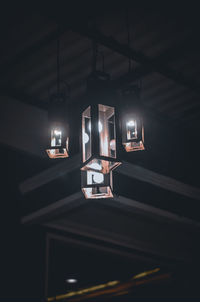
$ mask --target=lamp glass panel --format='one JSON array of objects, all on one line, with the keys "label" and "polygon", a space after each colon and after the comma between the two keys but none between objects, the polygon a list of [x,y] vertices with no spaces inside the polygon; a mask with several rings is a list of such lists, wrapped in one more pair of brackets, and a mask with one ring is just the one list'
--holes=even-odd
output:
[{"label": "lamp glass panel", "polygon": [[93,158],[95,159],[90,159],[92,160],[88,162],[88,164],[82,167],[81,170],[85,171],[88,170],[93,170],[99,172],[103,172],[101,173],[105,174],[109,173],[112,170],[114,169],[122,163],[118,162],[114,162],[100,159]]},{"label": "lamp glass panel", "polygon": [[108,186],[104,186],[106,187],[99,187],[83,188],[82,190],[84,195],[86,199],[95,199],[108,198],[112,198],[113,196],[113,194],[111,188]]},{"label": "lamp glass panel", "polygon": [[58,147],[62,145],[62,132],[60,128],[55,128],[51,130],[51,147]]},{"label": "lamp glass panel", "polygon": [[116,158],[116,139],[115,118],[115,109],[112,107],[104,105],[99,104],[98,106],[99,114],[98,128],[99,132],[100,148],[100,154],[101,156],[105,156],[113,158]]},{"label": "lamp glass panel", "polygon": [[82,186],[82,190],[84,195],[86,199],[92,199],[109,198],[113,197],[112,188],[112,172],[106,175],[102,173],[90,170],[87,171],[83,172],[82,172],[81,176]]},{"label": "lamp glass panel", "polygon": [[82,117],[82,150],[83,162],[84,162],[90,158],[92,154],[91,153],[91,108],[90,106],[83,112]]},{"label": "lamp glass panel", "polygon": [[94,171],[87,171],[87,185],[100,184],[104,183],[104,175],[105,174],[101,173]]},{"label": "lamp glass panel", "polygon": [[126,122],[126,128],[127,136],[127,140],[137,139],[137,121],[135,120],[130,120]]}]

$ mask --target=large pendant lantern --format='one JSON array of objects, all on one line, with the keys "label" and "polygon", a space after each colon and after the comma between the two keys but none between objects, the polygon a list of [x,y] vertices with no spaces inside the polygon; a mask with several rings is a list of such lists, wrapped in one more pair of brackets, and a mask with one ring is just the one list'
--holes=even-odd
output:
[{"label": "large pendant lantern", "polygon": [[[90,170],[96,171],[101,173],[106,174],[121,164],[118,159],[118,150],[119,140],[117,135],[116,118],[116,111],[114,107],[109,105],[104,105],[109,98],[109,92],[105,98],[99,88],[103,86],[94,85],[93,81],[93,89],[96,88],[94,93],[89,94],[91,101],[91,105],[84,110],[82,114],[82,161],[81,170],[85,171]],[[97,78],[97,82],[103,80],[98,78]],[[101,103],[103,100],[103,104]]]}]

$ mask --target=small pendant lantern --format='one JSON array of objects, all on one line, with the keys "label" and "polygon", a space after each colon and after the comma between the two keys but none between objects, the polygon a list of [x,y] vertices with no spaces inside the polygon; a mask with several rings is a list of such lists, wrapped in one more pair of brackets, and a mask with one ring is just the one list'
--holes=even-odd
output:
[{"label": "small pendant lantern", "polygon": [[[51,97],[48,115],[49,122],[48,137],[48,142],[46,151],[50,159],[54,159],[61,158],[65,158],[69,156],[69,125],[66,123],[69,123],[69,114],[67,119],[67,111],[65,107],[66,103],[66,96],[65,92],[61,92],[60,85],[60,75],[59,48],[59,35],[58,33],[57,46],[57,93]],[[69,109],[68,112],[69,113]]]},{"label": "small pendant lantern", "polygon": [[122,123],[122,143],[126,151],[129,152],[143,150],[145,149],[144,144],[144,129],[142,121],[135,113],[134,113],[127,115]]},{"label": "small pendant lantern", "polygon": [[122,140],[122,144],[127,152],[145,150],[144,139],[144,128],[141,111],[139,105],[139,101],[137,93],[135,93],[134,89],[131,89],[131,88],[122,94],[123,101],[125,104],[122,109],[121,114]]},{"label": "small pendant lantern", "polygon": [[[140,112],[139,105],[141,85],[141,80],[138,84],[127,87],[122,93],[122,99],[123,107],[121,111],[122,140],[122,144],[127,152],[137,151],[145,149],[144,144],[144,129],[141,111]],[[130,49],[131,47],[131,34],[130,29],[131,31],[129,16],[129,9],[127,8],[126,20],[127,28],[127,42]],[[132,67],[131,57],[129,54],[128,65],[128,72],[131,73]]]},{"label": "small pendant lantern", "polygon": [[65,107],[65,99],[64,95],[60,95],[59,98],[57,94],[51,97],[51,102],[49,110],[49,114],[48,121],[49,119],[48,140],[48,145],[46,151],[50,159],[65,158],[69,156],[69,128],[67,122],[68,124],[69,119],[67,119],[67,111]]}]

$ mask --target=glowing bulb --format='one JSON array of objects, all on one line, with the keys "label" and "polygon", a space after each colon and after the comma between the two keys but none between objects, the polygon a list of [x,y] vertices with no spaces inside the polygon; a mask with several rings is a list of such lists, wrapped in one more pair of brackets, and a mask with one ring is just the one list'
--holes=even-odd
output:
[{"label": "glowing bulb", "polygon": [[110,142],[110,146],[111,150],[115,151],[116,149],[116,143],[115,139],[112,139]]},{"label": "glowing bulb", "polygon": [[61,131],[59,130],[54,130],[54,134],[57,136],[61,135]]},{"label": "glowing bulb", "polygon": [[102,183],[104,180],[104,175],[101,173],[96,173],[96,171],[93,175],[93,179],[95,183]]},{"label": "glowing bulb", "polygon": [[89,139],[89,135],[86,133],[84,133],[83,140],[84,140],[84,144],[88,143]]},{"label": "glowing bulb", "polygon": [[135,126],[135,122],[136,121],[132,120],[128,122],[127,121],[127,126],[134,127]]},{"label": "glowing bulb", "polygon": [[99,120],[98,127],[99,133],[102,131],[103,127],[101,122]]},{"label": "glowing bulb", "polygon": [[100,164],[96,163],[93,163],[89,166],[91,169],[98,170],[100,171],[102,168]]}]

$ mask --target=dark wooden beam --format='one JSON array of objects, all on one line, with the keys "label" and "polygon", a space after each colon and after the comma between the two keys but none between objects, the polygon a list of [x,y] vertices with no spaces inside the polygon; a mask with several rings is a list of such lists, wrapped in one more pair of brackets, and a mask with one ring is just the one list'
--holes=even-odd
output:
[{"label": "dark wooden beam", "polygon": [[[58,35],[58,31],[56,30],[54,30],[48,34],[44,37],[41,38],[38,42],[31,45],[27,48],[22,51],[13,58],[6,61],[2,64],[0,66],[0,72],[2,75],[5,74],[9,73],[11,68],[14,68],[12,67],[19,64],[23,61],[28,58],[33,54],[37,53],[37,52],[41,51],[41,49],[45,47],[53,41],[57,39]],[[60,34],[63,34],[67,30],[64,28],[62,28]]]},{"label": "dark wooden beam", "polygon": [[200,200],[200,189],[187,184],[185,184],[172,178],[150,170],[137,165],[126,162],[123,162],[121,166],[115,171],[118,173],[145,182],[164,189],[193,199]]},{"label": "dark wooden beam", "polygon": [[112,200],[108,203],[104,200],[100,201],[109,206],[110,206],[114,208],[126,209],[129,213],[131,212],[135,213],[137,212],[141,212],[145,213],[149,216],[158,217],[162,222],[164,218],[164,220],[184,225],[187,227],[195,228],[199,228],[200,231],[200,223],[191,219],[170,212],[162,209],[157,208],[151,205],[150,205],[128,198],[118,195],[120,196],[115,196],[113,202]]},{"label": "dark wooden beam", "polygon": [[[100,247],[97,249],[103,250],[109,252],[113,252],[116,254],[123,256],[127,256],[137,260],[139,260],[161,264],[166,264],[169,260],[181,260],[179,259],[171,259],[171,257],[167,258],[162,255],[157,251],[153,251],[149,248],[143,248],[138,246],[138,244],[134,244],[126,243],[124,239],[118,235],[111,232],[100,231],[94,228],[87,227],[81,224],[77,223],[75,224],[69,223],[65,225],[61,225],[54,222],[43,223],[45,227],[49,228],[53,231],[54,230],[61,231],[70,234],[82,236],[86,240],[80,242],[75,239],[70,239],[71,242],[76,242],[80,244],[82,242],[82,246],[87,245],[88,239],[92,239],[96,241],[96,245],[94,246],[93,243],[90,243],[89,247],[93,246]],[[126,251],[129,250],[129,252]]]},{"label": "dark wooden beam", "polygon": [[[132,227],[138,227],[138,224],[144,224],[147,229],[149,224],[151,230],[150,234],[151,234],[154,243],[151,242],[151,237],[146,243],[144,233],[139,241],[135,238],[130,238],[130,234],[125,236],[114,231],[109,231],[101,228],[101,224],[97,223],[96,227],[86,224],[73,221],[73,217],[66,220],[65,216],[59,217],[56,212],[47,211],[47,207],[41,216],[41,210],[27,216],[23,221],[25,223],[39,223],[53,231],[59,231],[63,233],[75,235],[85,238],[84,241],[88,239],[93,239],[100,244],[104,246],[104,243],[114,245],[118,251],[119,247],[127,249],[133,253],[136,257],[143,257],[158,261],[172,259],[172,253],[173,255],[173,260],[187,260],[187,252],[181,255],[176,252],[176,247],[172,245],[171,248],[171,255],[167,256],[166,252],[156,249],[157,241],[155,238],[160,236],[156,229],[162,227],[164,221],[166,226],[165,231],[169,235],[174,227],[175,232],[172,237],[163,238],[162,241],[164,245],[169,244],[175,240],[175,237],[179,238],[179,233],[186,231],[186,238],[182,237],[180,239],[181,244],[186,244],[190,231],[194,236],[198,236],[199,232],[200,224],[190,219],[176,215],[164,210],[161,210],[134,200],[125,198],[124,196],[115,196],[113,200],[109,204],[103,200],[99,201],[92,201],[95,203],[104,203],[105,206],[110,207],[124,209],[130,214],[132,213],[136,220],[132,219]],[[67,209],[60,208],[60,213],[64,214]],[[119,211],[125,218],[126,216],[125,212]],[[68,199],[72,198],[72,204],[75,201],[72,195]],[[52,214],[50,221],[48,214]],[[86,200],[82,197],[83,203]],[[122,226],[122,230],[127,231]],[[155,227],[155,232],[152,232]],[[49,208],[53,208],[50,205]]]},{"label": "dark wooden beam", "polygon": [[[15,100],[2,96],[0,104],[1,120],[0,118],[1,129],[0,142],[20,150],[45,158],[47,158],[45,154],[45,132],[47,128],[47,115],[46,111],[27,105],[21,103]],[[171,178],[134,164],[124,161],[122,165],[118,169],[116,172],[151,184],[158,187],[174,192],[193,199],[200,200],[200,190]],[[21,184],[20,185],[21,192],[24,194],[32,191],[76,169],[79,169],[81,159],[80,154],[76,154],[65,161],[57,164],[35,176],[28,179]]]},{"label": "dark wooden beam", "polygon": [[[45,227],[49,228],[49,232],[50,232],[51,229],[51,233],[48,233],[49,235],[49,239],[57,240],[60,241],[64,242],[73,246],[83,247],[107,253],[121,256],[134,261],[136,260],[141,261],[148,263],[154,264],[154,265],[159,263],[152,259],[151,258],[151,257],[147,255],[143,255],[139,254],[136,255],[133,250],[128,252],[125,248],[123,251],[121,244],[120,246],[116,245],[112,245],[112,247],[107,244],[104,245],[103,242],[99,241],[98,243],[91,242],[91,238],[88,238],[86,233],[84,237],[83,235],[82,237],[82,241],[81,239],[73,238],[68,235],[69,231],[66,229],[57,228],[52,224],[50,223],[45,225]],[[63,231],[66,233],[61,235],[55,234],[55,230],[59,231]],[[72,234],[73,236],[77,233],[73,232]],[[161,264],[160,261],[159,264]]]},{"label": "dark wooden beam", "polygon": [[20,185],[20,191],[24,194],[25,194],[34,190],[62,176],[67,174],[80,167],[81,157],[80,159],[80,154],[78,154],[74,156],[69,158],[64,162],[63,161],[59,163],[54,166],[47,169],[37,175],[34,176],[26,180],[22,183]]},{"label": "dark wooden beam", "polygon": [[23,217],[22,216],[21,222],[24,224],[38,223],[39,222],[56,215],[61,214],[68,211],[80,206],[82,203],[86,203],[88,201],[85,201],[83,197],[81,192],[78,192],[74,194],[62,199],[55,202],[30,214]]},{"label": "dark wooden beam", "polygon": [[[176,71],[169,68],[166,61],[163,61],[159,58],[157,62],[156,58],[152,59],[142,53],[131,48],[126,44],[119,43],[117,40],[110,36],[103,35],[98,29],[90,28],[84,24],[82,26],[72,23],[67,25],[64,23],[65,26],[69,26],[70,29],[90,39],[94,39],[100,44],[110,49],[115,52],[116,52],[141,64],[142,65],[141,70],[138,70],[138,78],[152,72],[157,72],[170,79],[180,85],[188,88],[193,91],[196,91],[199,95],[200,91],[200,86],[193,79],[185,77],[184,75]],[[131,81],[137,77],[132,73],[126,76],[126,82]]]},{"label": "dark wooden beam", "polygon": [[[190,185],[185,184],[170,177],[168,177],[137,165],[133,164],[123,161],[122,165],[117,168],[116,172],[118,173],[150,184],[161,188],[193,199],[200,200],[200,189],[194,187]],[[59,177],[68,173],[80,167],[80,154],[70,158],[64,163],[61,163],[42,172],[37,175],[30,178],[20,184],[20,189],[23,195],[30,192],[42,186]]]}]

